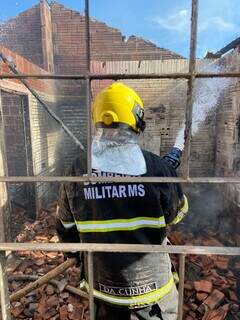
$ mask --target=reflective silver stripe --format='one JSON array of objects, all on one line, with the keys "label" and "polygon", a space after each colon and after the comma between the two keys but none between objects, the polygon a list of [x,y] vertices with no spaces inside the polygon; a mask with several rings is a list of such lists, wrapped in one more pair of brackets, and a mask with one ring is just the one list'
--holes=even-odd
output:
[{"label": "reflective silver stripe", "polygon": [[75,224],[76,223],[72,221],[68,222],[70,221],[65,221],[60,218],[59,213],[60,208],[58,204],[56,210],[56,215],[57,217],[61,222],[65,229],[69,229],[73,227]]},{"label": "reflective silver stripe", "polygon": [[61,222],[65,229],[69,229],[73,227],[74,225],[75,227],[75,222],[64,222],[62,219]]},{"label": "reflective silver stripe", "polygon": [[114,219],[110,220],[88,221],[76,221],[78,231],[81,232],[105,232],[131,230],[135,230],[141,228],[162,228],[166,226],[164,216],[162,216],[158,218],[140,217],[131,219]]}]

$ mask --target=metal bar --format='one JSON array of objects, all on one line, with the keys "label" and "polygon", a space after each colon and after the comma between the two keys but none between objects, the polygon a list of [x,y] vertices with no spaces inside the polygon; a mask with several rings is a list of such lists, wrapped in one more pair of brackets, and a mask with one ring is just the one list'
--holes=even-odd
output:
[{"label": "metal bar", "polygon": [[185,254],[180,254],[179,257],[179,286],[178,290],[179,294],[178,303],[178,320],[182,320],[183,316],[183,311],[184,293],[184,287],[185,269]]},{"label": "metal bar", "polygon": [[95,316],[94,315],[94,296],[93,289],[94,285],[93,276],[93,254],[92,252],[88,252],[88,274],[89,292],[89,304],[90,320],[94,320]]},{"label": "metal bar", "polygon": [[196,67],[196,56],[197,38],[197,32],[198,14],[198,0],[192,0],[192,4],[191,23],[191,31],[190,48],[189,67],[189,72],[192,76],[195,71]]},{"label": "metal bar", "polygon": [[68,75],[50,74],[24,74],[22,73],[18,75],[8,74],[0,74],[0,79],[28,79],[26,78],[41,80],[49,79],[68,80],[85,80],[89,78],[89,76],[82,74],[76,75]]},{"label": "metal bar", "polygon": [[[92,161],[91,152],[92,138],[91,105],[91,84],[90,79],[86,79],[86,99],[88,114],[87,140],[87,172],[89,177],[93,176],[92,175]],[[89,293],[89,304],[90,320],[94,320],[95,316],[94,315],[94,306],[93,283],[93,254],[90,252],[88,252],[88,271]],[[89,1],[85,0],[85,19],[86,41],[86,52],[87,70],[90,74],[90,38],[89,15]]]},{"label": "metal bar", "polygon": [[91,104],[91,84],[89,80],[86,80],[86,100],[88,113],[87,132],[87,172],[89,177],[93,176],[92,175],[92,156],[91,152],[92,138],[92,127]]},{"label": "metal bar", "polygon": [[185,117],[186,124],[185,127],[185,137],[186,137],[184,149],[185,160],[184,163],[185,164],[184,171],[184,177],[189,178],[190,155],[191,149],[191,137],[192,129],[191,131],[192,124],[192,120],[193,98],[193,92],[195,79],[196,57],[197,34],[197,30],[198,8],[198,0],[192,0],[192,4],[191,25],[191,35],[190,48],[189,69],[189,73],[192,75],[188,81],[187,98],[187,103]]},{"label": "metal bar", "polygon": [[2,320],[11,320],[10,303],[8,291],[7,277],[6,274],[6,263],[5,252],[0,252],[0,288],[1,304]]},{"label": "metal bar", "polygon": [[[122,79],[176,79],[183,78],[188,79],[191,77],[191,73],[168,73],[164,74],[164,73],[157,74],[153,73],[155,74],[92,74],[88,77],[92,80],[98,80],[111,79],[115,80]],[[219,78],[224,77],[240,77],[240,72],[212,73],[207,73],[195,72],[194,74],[195,78],[211,78],[215,77]]]},{"label": "metal bar", "polygon": [[48,182],[46,183],[55,182],[97,182],[130,183],[208,183],[221,184],[225,183],[229,184],[232,183],[236,184],[240,184],[240,177],[192,177],[188,178],[178,177],[144,177],[140,176],[136,177],[93,177],[85,175],[87,176],[0,176],[0,182],[9,182],[14,183],[14,182],[18,183],[23,182],[27,183],[34,182]]},{"label": "metal bar", "polygon": [[195,78],[210,78],[215,77],[219,78],[224,77],[238,77],[240,76],[239,72],[234,72],[230,73],[232,72],[221,73],[217,74],[219,73],[197,73],[196,71]]},{"label": "metal bar", "polygon": [[[92,123],[91,118],[92,120],[91,113],[91,84],[90,79],[86,79],[86,101],[88,117],[87,128],[87,172],[90,177],[92,174],[92,159],[91,155],[92,135]],[[85,35],[86,43],[85,41],[86,47],[86,67],[87,73],[90,73],[90,67],[91,69],[90,62],[90,35],[89,14],[89,0],[85,0]]]},{"label": "metal bar", "polygon": [[[37,74],[23,74],[19,75],[7,74],[1,74],[0,79],[28,79],[26,78],[35,79],[47,79],[70,80],[99,80],[110,79],[114,80],[123,79],[182,79],[189,79],[192,75],[189,73],[154,73],[150,74],[85,74],[87,75],[81,74],[77,75],[75,74],[69,75]],[[218,77],[216,78],[240,77],[240,72],[230,72],[208,73],[196,72],[194,74],[195,78],[209,78]]]},{"label": "metal bar", "polygon": [[200,246],[178,246],[156,245],[129,244],[114,244],[110,243],[106,244],[98,243],[0,243],[0,250],[5,251],[20,251],[24,250],[31,251],[36,251],[40,250],[47,251],[61,251],[65,252],[70,251],[98,252],[136,252],[143,253],[154,252],[158,252],[174,254],[192,254],[205,255],[209,254],[216,255],[235,255],[240,256],[240,247],[222,247]]},{"label": "metal bar", "polygon": [[[84,148],[82,144],[68,128],[64,123],[49,107],[43,100],[39,94],[34,90],[32,88],[25,79],[21,78],[19,78],[19,79],[22,83],[36,99],[42,106],[47,113],[61,126],[64,131],[75,143],[77,145],[83,150],[84,150]],[[10,69],[15,75],[19,75],[21,76],[13,63],[8,61],[8,60],[0,51],[0,57],[3,61]]]},{"label": "metal bar", "polygon": [[87,74],[90,73],[90,39],[90,32],[89,15],[89,0],[85,0],[85,36],[86,54],[86,68]]}]

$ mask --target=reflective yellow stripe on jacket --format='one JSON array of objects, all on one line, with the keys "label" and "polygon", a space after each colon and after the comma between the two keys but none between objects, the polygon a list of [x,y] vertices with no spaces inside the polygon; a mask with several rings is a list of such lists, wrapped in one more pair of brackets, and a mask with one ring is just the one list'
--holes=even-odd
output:
[{"label": "reflective yellow stripe on jacket", "polygon": [[[114,305],[126,306],[130,307],[139,306],[151,303],[161,299],[167,295],[169,293],[170,293],[173,288],[174,282],[173,276],[171,276],[168,282],[163,286],[159,289],[145,294],[134,296],[128,297],[124,297],[116,296],[104,293],[101,292],[95,289],[93,290],[94,296],[94,297],[109,303],[116,304]],[[84,285],[82,281],[81,286],[81,287],[85,286],[86,290],[89,291],[89,287],[86,281],[84,279]]]},{"label": "reflective yellow stripe on jacket", "polygon": [[179,210],[177,215],[173,220],[172,222],[167,225],[173,225],[178,223],[185,217],[187,213],[189,208],[188,203],[187,197],[184,195],[183,203]]},{"label": "reflective yellow stripe on jacket", "polygon": [[[121,219],[99,220],[93,220],[82,221],[68,222],[61,220],[62,223],[65,228],[68,229],[72,227],[76,224],[77,228],[80,233],[95,232],[101,232],[124,231],[131,231],[136,230],[142,228],[163,228],[167,226],[165,222],[164,216],[160,216],[159,218],[151,217],[140,217],[128,219]],[[183,204],[179,210],[177,215],[169,225],[177,224],[179,222],[183,219],[188,211],[188,201],[186,196],[184,194]]]},{"label": "reflective yellow stripe on jacket", "polygon": [[129,219],[113,219],[109,220],[81,221],[76,221],[77,228],[80,233],[85,232],[101,232],[124,231],[130,231],[142,228],[161,228],[166,227],[166,225],[164,216],[162,216],[158,218],[150,217],[140,217]]}]

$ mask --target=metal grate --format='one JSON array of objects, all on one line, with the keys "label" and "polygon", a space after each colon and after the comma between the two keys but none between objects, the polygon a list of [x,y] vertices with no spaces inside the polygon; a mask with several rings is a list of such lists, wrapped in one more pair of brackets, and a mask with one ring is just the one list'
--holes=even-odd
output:
[{"label": "metal grate", "polygon": [[[196,72],[196,54],[197,34],[198,0],[192,0],[191,25],[191,35],[189,65],[189,71],[185,73],[157,74],[110,74],[106,75],[98,74],[91,74],[90,67],[90,39],[89,16],[89,0],[85,0],[85,22],[86,44],[86,53],[87,69],[85,74],[79,75],[42,75],[34,74],[10,75],[6,74],[0,75],[0,79],[26,78],[49,79],[79,79],[86,80],[86,101],[88,109],[88,127],[87,150],[88,159],[87,164],[88,168],[86,177],[36,177],[32,176],[24,177],[14,177],[4,176],[0,177],[0,182],[71,182],[75,181],[102,182],[154,182],[152,183],[163,182],[200,183],[240,183],[240,177],[231,178],[219,177],[201,177],[191,178],[189,175],[189,162],[191,146],[191,129],[193,97],[193,90],[196,77],[197,78],[230,77],[240,77],[240,72],[216,73],[200,73]],[[186,155],[185,162],[185,168],[183,178],[157,177],[129,177],[101,178],[92,176],[91,167],[91,140],[92,136],[91,119],[91,80],[111,79],[115,80],[122,79],[188,79],[186,118],[186,128],[187,136],[185,146]],[[10,306],[7,283],[5,272],[5,251],[33,250],[58,251],[83,251],[88,252],[88,273],[90,289],[89,293],[90,319],[94,320],[93,276],[93,256],[94,252],[149,252],[174,253],[179,255],[180,273],[178,319],[182,320],[182,311],[184,287],[185,255],[192,254],[204,255],[208,254],[219,255],[240,255],[240,248],[225,247],[203,247],[148,245],[95,244],[66,244],[62,243],[54,244],[34,244],[28,243],[14,244],[2,243],[0,246],[0,287],[2,316],[3,320],[11,320]]]}]

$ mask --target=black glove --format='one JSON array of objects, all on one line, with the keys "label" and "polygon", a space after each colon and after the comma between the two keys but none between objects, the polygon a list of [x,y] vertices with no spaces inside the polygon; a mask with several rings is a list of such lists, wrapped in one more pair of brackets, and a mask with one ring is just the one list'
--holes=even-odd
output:
[{"label": "black glove", "polygon": [[168,153],[164,156],[162,157],[171,164],[174,169],[177,169],[181,162],[182,151],[179,149],[175,147],[172,147],[169,152],[170,153]]}]

